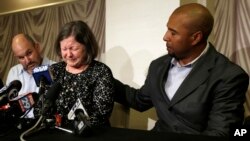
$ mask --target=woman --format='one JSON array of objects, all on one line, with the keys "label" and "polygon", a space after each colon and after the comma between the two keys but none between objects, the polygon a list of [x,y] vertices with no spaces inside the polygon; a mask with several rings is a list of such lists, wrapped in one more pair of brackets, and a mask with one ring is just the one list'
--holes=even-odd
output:
[{"label": "woman", "polygon": [[80,100],[87,113],[89,116],[90,127],[101,126],[110,126],[109,122],[109,118],[111,114],[114,102],[113,99],[114,93],[113,82],[113,78],[112,73],[109,67],[102,63],[94,60],[98,53],[98,45],[94,36],[87,24],[81,21],[74,21],[68,23],[63,26],[57,38],[55,45],[56,49],[56,53],[62,58],[61,62],[54,64],[50,67],[55,82],[59,82],[62,86],[62,90],[59,92],[59,96],[55,103],[57,115],[61,115],[64,123],[71,123],[72,120],[68,120],[68,114],[71,109],[78,99]]}]

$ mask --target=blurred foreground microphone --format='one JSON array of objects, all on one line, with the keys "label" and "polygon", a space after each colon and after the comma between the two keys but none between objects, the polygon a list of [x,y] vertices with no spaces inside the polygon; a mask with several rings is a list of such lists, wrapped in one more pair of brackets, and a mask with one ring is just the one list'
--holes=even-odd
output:
[{"label": "blurred foreground microphone", "polygon": [[90,129],[89,116],[85,114],[85,112],[81,109],[76,109],[75,112],[74,126],[75,132],[76,134],[86,136],[90,134]]},{"label": "blurred foreground microphone", "polygon": [[8,86],[4,86],[0,91],[0,119],[2,123],[8,124],[8,127],[10,127],[16,123],[21,115],[24,114],[18,108],[14,106],[10,106],[8,96],[9,98],[9,95],[17,96],[22,86],[21,82],[18,80],[13,80]]},{"label": "blurred foreground microphone", "polygon": [[0,106],[6,105],[9,101],[8,97],[10,96],[8,95],[18,96],[18,92],[19,92],[22,86],[21,82],[19,80],[15,80],[11,82],[8,86],[4,86],[4,87],[0,89]]},{"label": "blurred foreground microphone", "polygon": [[48,65],[44,65],[37,67],[33,69],[33,73],[32,74],[36,83],[36,84],[38,87],[42,85],[49,84],[47,85],[51,85],[52,80],[50,72],[49,67]]},{"label": "blurred foreground microphone", "polygon": [[34,68],[32,74],[34,79],[37,86],[38,88],[39,86],[39,95],[41,95],[45,94],[46,89],[45,86],[47,85],[51,85],[52,81],[51,74],[49,68],[49,66],[47,65],[44,65]]},{"label": "blurred foreground microphone", "polygon": [[68,119],[70,120],[74,120],[74,130],[75,130],[74,132],[79,135],[88,136],[90,133],[90,127],[89,116],[85,108],[81,102],[82,101],[78,98],[76,101],[76,102],[72,107],[68,114]]},{"label": "blurred foreground microphone", "polygon": [[45,96],[45,100],[43,104],[42,111],[42,115],[45,116],[49,113],[50,114],[51,109],[53,106],[58,96],[60,91],[62,88],[61,84],[59,82],[55,82],[48,90],[47,94]]},{"label": "blurred foreground microphone", "polygon": [[[38,94],[34,92],[35,93],[29,93],[21,95],[16,96],[13,94],[12,96],[10,93],[9,98],[10,107],[11,106],[15,106],[20,108],[22,112],[25,112],[31,109],[36,102],[38,101],[39,97],[39,95]],[[16,106],[17,105],[19,106]]]}]

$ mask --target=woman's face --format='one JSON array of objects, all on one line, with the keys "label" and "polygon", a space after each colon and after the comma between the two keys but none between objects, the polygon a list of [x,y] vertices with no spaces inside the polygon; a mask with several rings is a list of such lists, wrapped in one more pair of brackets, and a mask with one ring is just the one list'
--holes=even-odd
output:
[{"label": "woman's face", "polygon": [[85,49],[86,47],[82,44],[76,41],[74,37],[73,36],[69,36],[69,37],[64,39],[61,41],[60,42],[61,53],[63,61],[69,66],[71,67],[78,68],[82,67],[84,64],[85,59],[86,57],[86,53]]}]

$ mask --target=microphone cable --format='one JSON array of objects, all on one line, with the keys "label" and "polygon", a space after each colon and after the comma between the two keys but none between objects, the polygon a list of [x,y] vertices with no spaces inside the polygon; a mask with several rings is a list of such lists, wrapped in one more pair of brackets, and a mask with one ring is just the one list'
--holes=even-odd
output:
[{"label": "microphone cable", "polygon": [[[27,134],[28,136],[28,133],[33,133],[31,131],[35,129],[40,123],[43,123],[41,121],[45,119],[43,117],[42,114],[38,120],[35,125],[30,128],[22,133],[20,136],[20,140],[22,141],[26,141],[23,137]],[[42,129],[43,127],[42,125],[39,130],[39,127],[37,131]]]}]

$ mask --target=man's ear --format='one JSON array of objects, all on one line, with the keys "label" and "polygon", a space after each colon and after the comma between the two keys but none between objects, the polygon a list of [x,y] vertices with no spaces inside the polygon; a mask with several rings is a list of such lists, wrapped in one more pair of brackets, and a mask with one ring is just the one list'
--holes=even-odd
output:
[{"label": "man's ear", "polygon": [[35,43],[35,48],[40,54],[42,50],[41,51],[40,44],[39,43]]},{"label": "man's ear", "polygon": [[202,40],[203,36],[202,32],[200,31],[198,31],[192,34],[192,44],[193,46],[197,44]]}]

